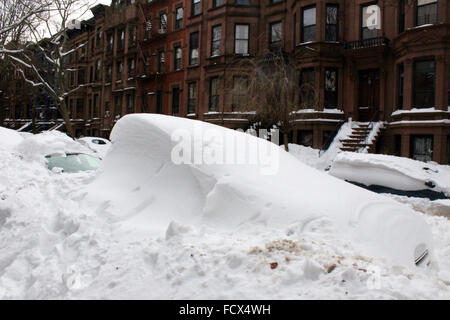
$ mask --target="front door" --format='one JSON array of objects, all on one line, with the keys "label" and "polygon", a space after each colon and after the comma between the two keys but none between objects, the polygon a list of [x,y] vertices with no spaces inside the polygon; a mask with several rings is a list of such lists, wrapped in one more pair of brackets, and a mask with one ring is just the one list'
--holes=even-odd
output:
[{"label": "front door", "polygon": [[377,69],[371,69],[369,70],[365,70],[359,71],[358,105],[359,116],[358,120],[363,122],[376,121],[378,120],[379,102],[380,87],[379,70]]}]

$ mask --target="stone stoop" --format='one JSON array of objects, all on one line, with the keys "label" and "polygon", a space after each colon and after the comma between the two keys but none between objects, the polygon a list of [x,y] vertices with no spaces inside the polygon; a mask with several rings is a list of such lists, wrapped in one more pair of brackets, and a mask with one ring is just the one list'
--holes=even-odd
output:
[{"label": "stone stoop", "polygon": [[374,143],[366,143],[366,140],[370,132],[371,132],[370,123],[354,123],[356,127],[353,127],[350,135],[345,139],[341,139],[342,147],[339,149],[342,151],[357,152],[361,152],[362,148],[368,147],[368,152],[370,153],[375,152],[375,147]]}]

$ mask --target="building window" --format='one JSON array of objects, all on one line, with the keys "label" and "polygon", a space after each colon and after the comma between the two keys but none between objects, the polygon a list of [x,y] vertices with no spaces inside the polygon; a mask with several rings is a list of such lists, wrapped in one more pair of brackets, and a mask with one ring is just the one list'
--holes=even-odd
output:
[{"label": "building window", "polygon": [[434,60],[426,60],[422,61],[414,61],[414,88],[413,92],[414,96],[414,107],[419,108],[427,108],[434,107],[435,89],[435,64]]},{"label": "building window", "polygon": [[216,8],[222,5],[222,0],[212,0],[212,7],[215,8]]},{"label": "building window", "polygon": [[114,44],[114,38],[113,34],[108,34],[107,39],[108,43],[107,48],[108,53],[112,53]]},{"label": "building window", "polygon": [[371,28],[370,30],[366,23],[368,22],[371,16],[373,16],[373,11],[368,9],[374,4],[370,4],[372,5],[365,5],[361,7],[361,39],[367,39],[376,38],[378,33],[376,28]]},{"label": "building window", "polygon": [[188,105],[187,112],[188,114],[192,114],[195,113],[196,105],[196,83],[194,82],[188,84]]},{"label": "building window", "polygon": [[93,116],[94,118],[98,118],[99,116],[99,95],[97,94],[94,95],[93,110]]},{"label": "building window", "polygon": [[99,58],[96,62],[95,69],[95,81],[97,81],[101,80],[101,61]]},{"label": "building window", "polygon": [[249,52],[249,25],[245,24],[236,24],[235,27],[235,54],[248,54]]},{"label": "building window", "polygon": [[76,101],[76,117],[80,119],[83,119],[84,117],[84,99],[82,98],[78,98]]},{"label": "building window", "polygon": [[404,68],[403,64],[399,64],[398,67],[398,90],[397,103],[398,109],[402,109],[403,107],[403,100],[404,77]]},{"label": "building window", "polygon": [[301,41],[302,43],[307,42],[315,41],[316,39],[316,8],[314,5],[313,7],[309,7],[305,8],[302,9],[302,35],[301,33],[302,38]]},{"label": "building window", "polygon": [[219,56],[221,53],[221,32],[222,30],[221,25],[217,25],[212,27],[212,31],[211,48],[211,56]]},{"label": "building window", "polygon": [[81,67],[78,71],[77,79],[78,81],[78,85],[79,85],[85,84],[85,69]]},{"label": "building window", "polygon": [[180,70],[182,66],[182,50],[181,46],[176,46],[174,49],[175,54],[174,55],[174,69],[176,70]]},{"label": "building window", "polygon": [[120,116],[120,115],[122,112],[122,107],[121,103],[122,101],[122,97],[119,95],[118,94],[115,98],[115,116]]},{"label": "building window", "polygon": [[300,89],[300,105],[302,109],[307,109],[315,107],[315,72],[314,68],[310,68],[301,70]]},{"label": "building window", "polygon": [[218,111],[219,99],[219,87],[218,89],[219,83],[219,78],[217,77],[213,77],[215,78],[211,78],[210,82],[210,86],[209,105],[209,111]]},{"label": "building window", "polygon": [[163,112],[163,94],[161,90],[158,90],[156,96],[156,113],[162,114]]},{"label": "building window", "polygon": [[165,13],[160,13],[160,21],[159,32],[161,33],[165,33],[167,30],[167,14]]},{"label": "building window", "polygon": [[298,130],[297,133],[297,138],[298,144],[305,146],[312,147],[313,145],[313,131],[311,130]]},{"label": "building window", "polygon": [[106,69],[106,82],[109,83],[112,81],[112,66],[113,65],[109,64]]},{"label": "building window", "polygon": [[199,44],[199,34],[198,32],[194,32],[190,34],[190,47],[189,64],[192,65],[197,65],[199,62],[199,50],[198,52]]},{"label": "building window", "polygon": [[411,158],[415,160],[423,161],[425,162],[432,161],[433,155],[433,135],[411,135]]},{"label": "building window", "polygon": [[180,97],[180,89],[178,88],[173,88],[172,91],[172,115],[177,116],[179,115]]},{"label": "building window", "polygon": [[337,108],[338,102],[338,70],[335,68],[325,68],[325,86],[324,84],[325,92],[325,108]]},{"label": "building window", "polygon": [[161,50],[161,51],[158,52],[158,73],[162,73],[164,72],[165,60],[165,52]]},{"label": "building window", "polygon": [[122,61],[118,61],[117,64],[117,68],[116,81],[121,80],[122,76],[123,67],[123,63]]},{"label": "building window", "polygon": [[437,15],[438,13],[437,0],[417,0],[416,5],[416,26],[418,26],[426,24],[433,24],[437,23]]},{"label": "building window", "polygon": [[145,40],[147,40],[151,39],[152,27],[152,23],[150,18],[148,18],[150,19],[145,22]]},{"label": "building window", "polygon": [[134,77],[135,75],[136,65],[135,58],[129,58],[128,61],[128,73],[129,77]]},{"label": "building window", "polygon": [[119,38],[118,49],[121,50],[124,48],[125,40],[125,31],[124,29],[120,29],[118,32]]},{"label": "building window", "polygon": [[281,21],[277,21],[270,24],[270,45],[273,46],[277,46],[277,47],[281,46],[282,36],[282,25]]},{"label": "building window", "polygon": [[98,28],[97,31],[96,36],[97,34],[96,41],[96,45],[97,47],[101,47],[103,45],[102,40],[102,33],[101,28]]},{"label": "building window", "polygon": [[405,0],[401,0],[399,1],[398,16],[399,14],[398,21],[398,32],[400,33],[404,32],[405,28]]},{"label": "building window", "polygon": [[176,11],[175,28],[176,30],[182,28],[183,24],[183,18],[184,12],[183,7],[179,7],[175,9],[177,10]]},{"label": "building window", "polygon": [[135,25],[129,27],[129,42],[128,46],[130,47],[135,46],[136,42],[137,33],[136,35],[137,29]]},{"label": "building window", "polygon": [[127,96],[127,114],[135,112],[134,111],[135,98],[134,94],[130,94],[128,95]]},{"label": "building window", "polygon": [[338,41],[338,18],[339,6],[337,5],[331,4],[327,4],[326,7],[326,29],[325,40],[328,41],[334,42]]},{"label": "building window", "polygon": [[248,87],[248,78],[244,76],[234,76],[233,79],[232,103],[232,110],[234,111],[238,110],[244,106],[245,96],[246,91],[247,93]]},{"label": "building window", "polygon": [[250,5],[250,0],[236,0],[235,3],[235,4],[240,5]]},{"label": "building window", "polygon": [[201,8],[201,4],[200,0],[192,0],[191,16],[195,16],[200,14]]}]

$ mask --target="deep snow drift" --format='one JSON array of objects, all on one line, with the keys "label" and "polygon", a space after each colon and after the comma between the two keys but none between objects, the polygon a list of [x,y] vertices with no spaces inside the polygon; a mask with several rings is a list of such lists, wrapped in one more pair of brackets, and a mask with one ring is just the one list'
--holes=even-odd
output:
[{"label": "deep snow drift", "polygon": [[366,255],[350,241],[339,236],[340,229],[325,216],[305,224],[297,223],[277,228],[251,223],[225,231],[192,222],[185,223],[173,221],[166,225],[164,236],[155,235],[151,230],[130,224],[128,220],[116,221],[107,215],[98,213],[83,203],[86,192],[97,173],[60,174],[51,172],[36,158],[25,157],[13,147],[0,148],[0,177],[8,182],[0,185],[0,299],[269,299],[450,299],[450,222],[447,218],[423,215],[433,234],[436,261],[440,269],[401,267],[382,259],[372,258]]},{"label": "deep snow drift", "polygon": [[[432,256],[432,237],[428,226],[420,215],[408,208],[392,200],[349,184],[303,164],[274,144],[247,134],[199,121],[154,114],[134,114],[123,117],[115,126],[111,135],[113,146],[100,168],[101,173],[86,191],[85,208],[94,208],[97,214],[107,217],[113,221],[121,221],[149,230],[164,231],[172,220],[199,226],[205,224],[210,227],[229,231],[239,226],[253,224],[271,227],[286,227],[295,223],[304,227],[316,220],[327,219],[334,225],[339,236],[351,240],[368,256],[383,257],[402,265],[413,266],[416,259],[426,250]],[[268,174],[264,174],[261,164],[251,164],[249,154],[244,164],[207,164],[203,162],[177,165],[172,160],[173,150],[177,150],[178,141],[172,141],[172,135],[181,131],[186,132],[193,143],[188,146],[193,155],[206,155],[214,146],[216,152],[226,158],[234,151],[232,140],[238,145],[254,146],[264,158],[263,164],[274,168]],[[216,133],[215,139],[207,140],[206,135],[211,136]]]}]

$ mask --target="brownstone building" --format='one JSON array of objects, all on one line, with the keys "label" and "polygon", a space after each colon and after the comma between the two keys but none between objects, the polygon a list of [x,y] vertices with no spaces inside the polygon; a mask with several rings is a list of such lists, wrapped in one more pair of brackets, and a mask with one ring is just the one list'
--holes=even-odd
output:
[{"label": "brownstone building", "polygon": [[[108,136],[116,120],[125,114],[135,112],[163,113],[207,121],[234,128],[247,126],[249,121],[236,105],[237,98],[231,89],[245,80],[235,65],[243,58],[256,58],[274,50],[281,50],[293,57],[293,64],[299,73],[299,111],[294,114],[296,126],[289,139],[294,142],[318,148],[326,148],[340,127],[351,118],[356,125],[353,134],[343,141],[343,150],[354,150],[367,145],[371,151],[448,163],[450,158],[450,0],[146,0],[112,0],[111,6],[99,5],[92,8],[94,18],[82,22],[80,30],[73,30],[70,35],[74,47],[86,43],[71,58],[71,66],[79,71],[69,80],[74,87],[83,84],[69,99],[77,134]],[[374,121],[383,121],[383,130],[369,143],[366,138]],[[307,91],[301,89],[308,86],[315,89]]]}]

